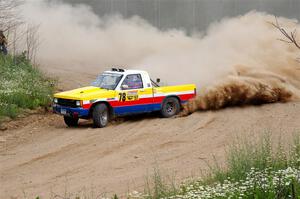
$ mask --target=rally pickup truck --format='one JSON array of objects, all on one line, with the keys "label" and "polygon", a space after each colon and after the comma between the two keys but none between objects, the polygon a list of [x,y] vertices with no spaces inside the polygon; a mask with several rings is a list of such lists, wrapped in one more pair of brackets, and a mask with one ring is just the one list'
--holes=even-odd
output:
[{"label": "rally pickup truck", "polygon": [[88,119],[92,118],[95,127],[100,128],[105,127],[111,118],[118,116],[121,116],[158,111],[162,116],[167,118],[178,114],[183,104],[196,95],[196,86],[193,84],[159,87],[159,78],[155,82],[151,80],[147,72],[139,70],[127,70],[114,68],[109,71],[103,72],[90,86],[68,91],[58,93],[54,95],[53,102],[53,111],[58,114],[63,115],[65,123],[70,127],[77,126],[79,119]]}]

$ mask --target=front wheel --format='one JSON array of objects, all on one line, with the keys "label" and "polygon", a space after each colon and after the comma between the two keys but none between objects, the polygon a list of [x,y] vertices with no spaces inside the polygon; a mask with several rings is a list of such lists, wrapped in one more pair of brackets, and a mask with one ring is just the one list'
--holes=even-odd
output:
[{"label": "front wheel", "polygon": [[78,124],[79,118],[75,118],[67,116],[64,116],[64,121],[67,126],[72,127],[78,126]]},{"label": "front wheel", "polygon": [[161,114],[163,117],[168,118],[178,114],[180,110],[180,104],[178,99],[174,97],[170,97],[166,99],[165,99],[162,105]]},{"label": "front wheel", "polygon": [[109,110],[106,104],[98,104],[94,107],[93,112],[93,122],[95,127],[97,128],[101,128],[106,127],[109,121]]}]

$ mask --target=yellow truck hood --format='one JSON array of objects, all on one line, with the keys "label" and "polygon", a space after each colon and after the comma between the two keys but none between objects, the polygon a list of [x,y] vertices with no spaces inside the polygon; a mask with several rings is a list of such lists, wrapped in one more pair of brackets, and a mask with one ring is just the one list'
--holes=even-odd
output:
[{"label": "yellow truck hood", "polygon": [[63,92],[57,93],[53,96],[56,98],[60,98],[78,100],[89,100],[99,98],[103,98],[114,97],[114,95],[115,91],[113,90],[102,89],[98,87],[88,86],[90,87],[85,87],[67,91]]}]

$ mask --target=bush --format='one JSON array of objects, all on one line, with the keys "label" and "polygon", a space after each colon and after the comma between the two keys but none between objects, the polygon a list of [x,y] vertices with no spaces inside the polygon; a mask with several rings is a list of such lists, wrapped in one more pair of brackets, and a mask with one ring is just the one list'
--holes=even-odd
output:
[{"label": "bush", "polygon": [[46,77],[26,59],[24,55],[20,55],[15,57],[8,55],[9,56],[4,56],[0,54],[0,117],[7,117],[14,118],[20,113],[22,109],[34,109],[40,106],[47,106],[51,101],[51,97],[53,92],[53,88],[54,82]]}]

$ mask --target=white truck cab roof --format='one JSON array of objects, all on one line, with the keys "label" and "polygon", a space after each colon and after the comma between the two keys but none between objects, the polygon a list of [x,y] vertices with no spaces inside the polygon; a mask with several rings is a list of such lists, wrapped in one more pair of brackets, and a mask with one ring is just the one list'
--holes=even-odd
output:
[{"label": "white truck cab roof", "polygon": [[149,74],[145,71],[141,70],[137,70],[127,69],[129,70],[125,69],[119,69],[113,68],[112,70],[108,70],[104,72],[107,73],[113,73],[125,75],[132,74],[142,74],[144,73]]},{"label": "white truck cab roof", "polygon": [[121,89],[120,86],[122,82],[123,82],[127,75],[131,75],[136,74],[142,75],[141,76],[143,82],[143,86],[144,88],[148,88],[152,87],[152,85],[150,77],[148,73],[148,72],[142,70],[122,69],[112,68],[111,70],[105,71],[103,72],[106,73],[112,73],[119,74],[123,75],[123,76],[119,84],[116,89],[116,90],[120,90]]}]

